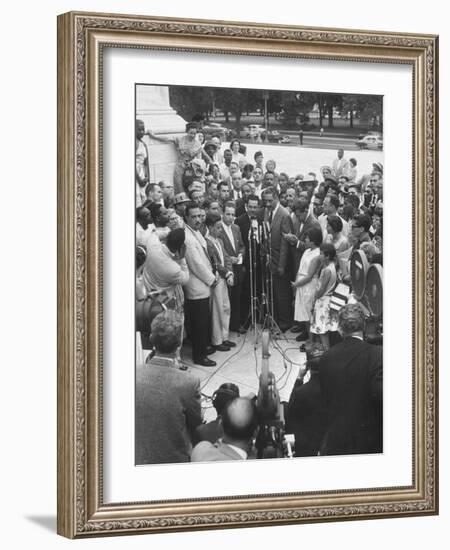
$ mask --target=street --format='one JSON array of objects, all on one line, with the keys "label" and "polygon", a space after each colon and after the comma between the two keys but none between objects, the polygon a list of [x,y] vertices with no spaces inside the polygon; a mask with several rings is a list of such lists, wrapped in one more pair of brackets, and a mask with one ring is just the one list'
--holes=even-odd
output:
[{"label": "street", "polygon": [[[304,132],[303,139],[303,143],[302,147],[306,148],[327,149],[337,149],[342,148],[346,150],[352,150],[359,151],[360,149],[356,144],[357,136],[350,136],[344,133],[327,133],[326,130],[321,138],[317,130],[313,132]],[[279,132],[281,136],[289,136],[292,142],[288,143],[277,144],[276,142],[269,144],[277,146],[278,145],[294,147],[300,147],[300,142],[299,133],[296,131],[281,130]],[[252,142],[241,138],[242,143]]]}]

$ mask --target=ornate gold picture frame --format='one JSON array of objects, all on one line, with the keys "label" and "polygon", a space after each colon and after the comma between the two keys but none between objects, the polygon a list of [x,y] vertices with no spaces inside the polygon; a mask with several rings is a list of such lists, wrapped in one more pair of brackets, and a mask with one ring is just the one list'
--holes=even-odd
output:
[{"label": "ornate gold picture frame", "polygon": [[[70,538],[202,529],[244,527],[310,522],[438,514],[438,270],[438,167],[437,163],[438,67],[438,36],[283,26],[71,12],[58,17],[58,533]],[[404,352],[412,358],[412,483],[408,485],[353,489],[268,493],[262,480],[260,494],[168,500],[154,499],[150,488],[146,502],[104,502],[103,395],[104,354],[103,327],[103,240],[103,176],[105,159],[102,153],[102,122],[103,54],[106,48],[185,52],[262,56],[273,59],[293,58],[342,62],[403,64],[412,68],[412,179],[411,183],[413,256],[412,339],[411,349]]]}]

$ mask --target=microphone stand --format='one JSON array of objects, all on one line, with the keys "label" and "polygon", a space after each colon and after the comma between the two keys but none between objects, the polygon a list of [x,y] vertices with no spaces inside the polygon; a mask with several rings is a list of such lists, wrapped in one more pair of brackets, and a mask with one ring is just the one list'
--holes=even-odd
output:
[{"label": "microphone stand", "polygon": [[250,306],[251,324],[254,330],[255,334],[255,341],[256,339],[256,323],[254,307],[255,293],[255,286],[253,278],[256,274],[256,265],[254,265],[254,261],[256,256],[256,251],[254,228],[252,223],[252,219],[250,217],[249,252],[250,287]]}]

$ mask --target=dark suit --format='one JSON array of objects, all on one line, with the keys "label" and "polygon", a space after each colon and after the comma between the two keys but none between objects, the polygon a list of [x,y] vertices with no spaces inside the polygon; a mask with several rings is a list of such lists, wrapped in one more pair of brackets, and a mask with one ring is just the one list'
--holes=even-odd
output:
[{"label": "dark suit", "polygon": [[331,348],[322,358],[319,365],[319,377],[327,411],[327,430],[322,444],[321,453],[325,455],[379,453],[383,451],[382,438],[383,417],[382,412],[382,348],[364,342],[359,339],[351,337]]},{"label": "dark suit", "polygon": [[[234,283],[232,287],[228,287],[229,293],[231,313],[230,318],[230,330],[234,331],[238,331],[240,326],[240,308],[241,292],[244,273],[243,268],[243,264],[233,264]],[[244,258],[245,252],[245,248],[240,229],[237,225],[232,224],[231,229],[233,240],[231,241],[224,229],[222,232],[222,240],[226,253],[231,257],[237,257],[240,253]]]},{"label": "dark suit", "polygon": [[296,381],[289,400],[286,428],[287,432],[295,434],[295,456],[316,456],[320,448],[326,428],[326,411],[321,391],[319,377],[317,372],[311,370],[311,379],[303,385],[300,381]]},{"label": "dark suit", "polygon": [[245,202],[243,198],[239,198],[235,200],[235,213],[236,217],[238,217],[246,213],[245,205]]},{"label": "dark suit", "polygon": [[[288,264],[290,249],[290,245],[283,236],[284,233],[292,233],[293,229],[292,219],[288,210],[279,204],[270,223],[270,233],[266,242],[266,249],[269,250],[268,244],[270,243],[270,269],[272,273],[273,285],[273,304],[274,318],[280,329],[284,331],[292,327],[293,317],[292,291],[290,281],[290,274],[288,271]],[[270,216],[270,211],[264,208],[264,225],[269,224]]]},{"label": "dark suit", "polygon": [[[261,230],[261,224],[259,220],[254,220],[257,227],[254,231],[250,231],[251,225],[251,221],[247,213],[235,219],[235,223],[240,229],[242,239],[245,249],[243,268],[244,273],[241,292],[240,322],[242,326],[249,325],[250,321],[251,290],[250,277],[253,276],[254,296],[260,300],[261,296],[261,262],[260,241],[259,237]],[[250,259],[252,259],[252,264],[250,267]]]},{"label": "dark suit", "polygon": [[136,409],[135,432],[135,464],[151,464],[189,462],[192,447],[192,438],[195,430],[202,421],[200,398],[200,381],[198,377],[185,371],[180,370],[165,360],[162,360],[156,356],[149,363],[137,367],[136,380],[136,392],[135,405]]}]

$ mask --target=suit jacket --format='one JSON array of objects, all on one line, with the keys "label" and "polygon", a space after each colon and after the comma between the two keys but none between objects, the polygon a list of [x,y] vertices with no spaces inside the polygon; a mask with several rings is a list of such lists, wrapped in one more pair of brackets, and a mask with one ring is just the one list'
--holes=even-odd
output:
[{"label": "suit jacket", "polygon": [[[279,205],[270,225],[270,242],[271,264],[272,271],[274,271],[278,268],[286,269],[289,256],[290,245],[283,236],[283,233],[289,233],[293,231],[293,226],[291,217],[289,211],[281,205]],[[264,217],[263,222],[265,222],[268,215],[267,210],[263,209]]]},{"label": "suit jacket", "polygon": [[244,460],[233,448],[220,440],[213,444],[208,441],[202,441],[195,446],[191,455],[191,462],[221,461],[234,460]]},{"label": "suit jacket", "polygon": [[[226,252],[229,256],[233,256],[237,257],[240,253],[244,258],[245,254],[245,248],[240,229],[236,224],[231,224],[231,230],[233,237],[233,242],[231,242],[226,232],[222,230],[222,236],[221,238]],[[234,273],[234,285],[238,284],[241,275],[243,264],[233,264],[232,268]]]},{"label": "suit jacket", "polygon": [[[239,227],[241,235],[242,240],[245,248],[244,265],[247,271],[249,271],[249,266],[250,254],[249,250],[250,246],[250,232],[251,222],[250,218],[246,212],[242,215],[235,219],[235,224]],[[257,265],[260,266],[260,242],[255,242],[256,248]],[[258,234],[261,229],[261,222],[259,218],[255,219],[258,224]]]},{"label": "suit jacket", "polygon": [[286,427],[287,432],[295,434],[295,454],[297,457],[302,456],[316,456],[320,448],[326,428],[326,411],[321,391],[319,377],[317,372],[311,370],[311,379],[306,383],[296,381],[289,400]]},{"label": "suit jacket", "polygon": [[331,455],[340,454],[375,453],[382,452],[382,428],[383,424],[382,411],[382,386],[383,382],[382,365],[382,348],[351,337],[332,347],[322,358],[319,365],[319,373],[321,388],[327,411],[327,429],[322,445],[321,454]]},{"label": "suit jacket", "polygon": [[222,230],[222,236],[221,238],[224,245],[226,251],[229,256],[237,256],[240,254],[244,255],[245,251],[245,248],[240,229],[236,224],[231,224],[231,230],[233,237],[233,242],[231,242],[226,232]]},{"label": "suit jacket", "polygon": [[245,214],[246,210],[245,209],[245,204],[246,204],[243,198],[239,198],[235,200],[235,213],[236,217],[238,217],[244,214]]},{"label": "suit jacket", "polygon": [[189,279],[184,286],[187,299],[203,299],[210,297],[210,288],[215,279],[213,272],[212,265],[206,249],[202,245],[196,233],[186,225],[185,236],[186,251],[185,256],[189,271]]},{"label": "suit jacket", "polygon": [[186,371],[182,371],[156,356],[149,363],[138,366],[136,376],[135,464],[150,464],[184,462],[188,462],[192,448],[191,441],[196,427],[201,424],[202,420],[200,397],[200,378]]},{"label": "suit jacket", "polygon": [[217,238],[217,242],[221,248],[223,257],[223,262],[218,252],[216,247],[211,240],[207,236],[206,240],[207,244],[207,251],[212,263],[214,269],[218,272],[221,277],[225,278],[228,273],[233,272],[233,268],[231,260],[224,247],[223,241]]},{"label": "suit jacket", "polygon": [[299,222],[294,222],[294,226],[295,234],[300,241],[304,242],[307,231],[314,227],[321,230],[321,226],[318,220],[314,215],[310,213],[307,217],[302,227]]}]

